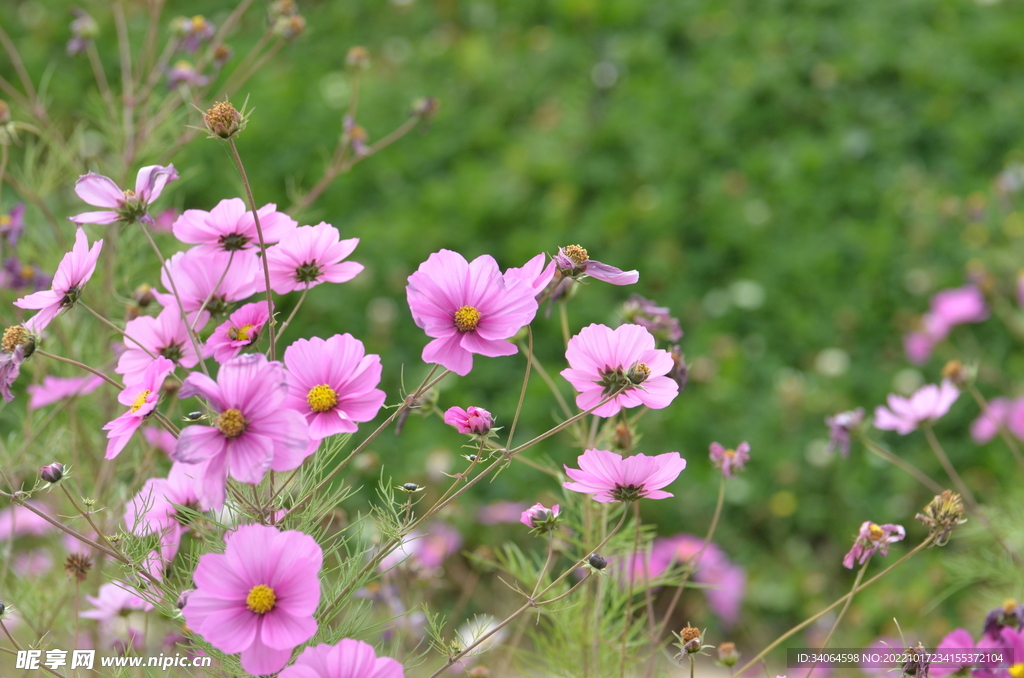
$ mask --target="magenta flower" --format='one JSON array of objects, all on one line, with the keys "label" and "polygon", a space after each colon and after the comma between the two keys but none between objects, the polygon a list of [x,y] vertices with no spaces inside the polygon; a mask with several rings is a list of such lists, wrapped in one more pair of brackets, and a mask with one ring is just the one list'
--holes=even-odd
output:
[{"label": "magenta flower", "polygon": [[603,325],[591,324],[569,341],[566,357],[570,367],[560,373],[580,392],[575,402],[583,411],[594,407],[608,396],[625,387],[615,398],[596,409],[593,414],[600,417],[612,417],[622,409],[645,405],[654,409],[666,408],[678,394],[679,387],[677,382],[666,376],[674,367],[672,356],[667,351],[655,349],[655,340],[648,330],[638,325],[622,325],[614,330]]},{"label": "magenta flower", "polygon": [[486,254],[469,263],[460,254],[447,250],[442,250],[431,255],[408,280],[407,297],[414,321],[433,339],[423,350],[422,359],[426,362],[439,364],[462,377],[472,371],[473,353],[491,357],[513,355],[519,350],[508,340],[533,320],[537,310],[537,303],[531,286],[517,284],[507,285],[494,259]]},{"label": "magenta flower", "polygon": [[24,203],[18,203],[7,213],[0,214],[0,241],[6,242],[11,248],[16,247],[18,241],[24,230],[24,216],[25,208]]},{"label": "magenta flower", "polygon": [[1018,678],[1024,674],[1024,631],[1018,631],[1010,627],[1003,627],[996,640],[986,634],[982,635],[975,647],[976,650],[985,651],[1001,650],[1002,661],[994,660],[977,664],[971,675],[975,678]]},{"label": "magenta flower", "polygon": [[[261,289],[266,289],[259,259],[249,252],[233,253],[204,251],[197,247],[184,252],[178,252],[166,261],[161,271],[161,279],[165,292],[152,291],[158,302],[165,307],[177,306],[178,302],[174,294],[175,288],[185,312],[195,313],[205,306],[204,310],[215,315],[222,315],[228,312],[232,303],[245,299]],[[194,317],[188,320],[199,328],[206,324],[207,317],[200,318],[197,323]]]},{"label": "magenta flower", "polygon": [[329,224],[322,222],[315,226],[302,226],[291,230],[282,236],[279,244],[267,250],[267,261],[273,290],[279,294],[311,288],[325,282],[342,283],[351,280],[364,269],[364,265],[354,262],[343,261],[352,253],[359,242],[359,238],[341,240],[338,230]]},{"label": "magenta flower", "polygon": [[478,508],[476,518],[477,522],[484,525],[491,525],[503,523],[511,523],[518,522],[521,518],[522,513],[526,508],[525,502],[498,501]]},{"label": "magenta flower", "polygon": [[379,356],[374,354],[366,355],[362,342],[347,334],[335,335],[326,340],[317,337],[297,340],[285,350],[284,360],[288,370],[288,393],[285,406],[303,415],[309,426],[309,435],[316,441],[340,433],[351,433],[357,430],[356,422],[369,422],[376,416],[386,397],[385,391],[377,388],[381,377],[381,365]]},{"label": "magenta flower", "polygon": [[521,523],[540,532],[549,532],[557,525],[560,508],[557,504],[550,509],[545,507],[539,502],[533,506],[523,511],[520,520]]},{"label": "magenta flower", "polygon": [[566,473],[573,482],[563,483],[563,487],[570,490],[593,495],[595,500],[602,503],[626,501],[634,501],[640,498],[661,499],[675,496],[661,489],[674,481],[686,466],[686,459],[681,459],[677,451],[650,457],[640,454],[625,458],[612,452],[596,449],[588,449],[578,459],[580,470],[565,467]]},{"label": "magenta flower", "polygon": [[278,678],[404,678],[404,670],[401,664],[394,659],[377,656],[373,648],[367,643],[351,639],[343,639],[334,646],[323,644],[305,648],[293,664],[280,673]]},{"label": "magenta flower", "polygon": [[192,425],[182,430],[172,459],[191,464],[209,460],[202,478],[200,498],[204,505],[219,509],[224,504],[226,479],[228,475],[240,482],[257,485],[268,470],[281,471],[294,470],[312,451],[305,420],[299,413],[285,407],[288,389],[287,375],[279,362],[270,362],[261,354],[246,354],[229,361],[221,366],[217,382],[200,373],[193,372],[185,380],[179,392],[181,399],[199,395],[209,401],[213,426]]},{"label": "magenta flower", "polygon": [[862,565],[873,555],[877,552],[884,556],[888,555],[888,545],[904,539],[905,531],[902,526],[891,524],[879,525],[866,520],[861,526],[859,533],[852,548],[844,558],[843,563],[844,567],[853,569],[855,561]]},{"label": "magenta flower", "polygon": [[864,412],[863,408],[857,408],[856,410],[841,412],[825,418],[825,422],[829,429],[830,439],[827,451],[832,453],[838,448],[844,457],[848,457],[850,448],[850,432],[860,426],[863,420]]},{"label": "magenta flower", "polygon": [[15,255],[4,260],[0,269],[0,288],[15,290],[30,288],[34,291],[39,291],[51,286],[52,278],[37,265],[25,264]]},{"label": "magenta flower", "polygon": [[517,282],[529,285],[532,289],[535,297],[540,297],[554,277],[556,269],[556,263],[553,259],[545,265],[546,256],[542,253],[535,256],[520,268],[508,268],[503,276],[506,285],[510,287]]},{"label": "magenta flower", "polygon": [[734,471],[742,471],[745,463],[749,460],[750,445],[744,440],[735,450],[731,449],[727,449],[717,442],[713,442],[710,446],[710,458],[715,468],[721,471],[725,478],[730,478]]},{"label": "magenta flower", "polygon": [[[960,654],[965,655],[975,648],[974,640],[970,632],[962,628],[957,628],[942,638],[935,651],[937,655]],[[931,664],[928,674],[929,678],[944,678],[958,672],[962,668],[974,665],[968,662],[958,666],[944,662]]]},{"label": "magenta flower", "polygon": [[115,458],[124,448],[136,430],[155,409],[165,380],[175,369],[174,363],[166,358],[158,357],[146,369],[140,382],[127,386],[118,394],[118,401],[131,409],[108,423],[102,429],[108,431],[107,436],[109,440],[105,458],[109,460]]},{"label": "magenta flower", "polygon": [[901,435],[906,435],[913,431],[923,423],[934,421],[946,414],[959,395],[959,390],[948,380],[943,380],[941,387],[931,384],[923,386],[908,399],[891,393],[887,400],[889,408],[878,406],[875,411],[874,426],[881,430],[895,430]]},{"label": "magenta flower", "polygon": [[156,317],[142,316],[126,323],[124,344],[127,348],[120,356],[115,372],[122,374],[126,383],[136,382],[140,380],[153,359],[146,351],[153,355],[167,358],[179,366],[186,368],[194,367],[199,361],[186,326],[182,320],[179,309],[175,306],[168,306]]},{"label": "magenta flower", "polygon": [[704,549],[704,538],[689,534],[680,534],[672,537],[655,539],[649,560],[650,576],[657,577],[673,564],[681,564],[693,569],[693,580],[705,586],[705,592],[711,610],[728,625],[736,624],[746,588],[746,573],[743,567],[733,563],[719,545],[710,542]]},{"label": "magenta flower", "polygon": [[107,208],[107,210],[83,213],[68,219],[79,225],[86,223],[108,224],[121,220],[128,224],[139,222],[149,224],[153,221],[148,212],[149,205],[159,197],[168,182],[178,179],[178,173],[172,165],[165,167],[155,165],[141,168],[137,176],[135,190],[122,190],[109,178],[91,172],[81,176],[76,183],[75,191],[81,199],[90,205]]},{"label": "magenta flower", "polygon": [[242,349],[256,343],[265,324],[270,318],[267,301],[264,300],[244,305],[230,315],[227,321],[218,326],[206,342],[207,355],[212,354],[217,362],[223,363],[237,356]]},{"label": "magenta flower", "polygon": [[622,316],[626,322],[639,325],[646,328],[658,339],[673,343],[679,342],[683,335],[679,320],[672,316],[669,308],[658,306],[653,302],[637,294],[632,294],[622,308]]},{"label": "magenta flower", "polygon": [[37,292],[17,300],[13,305],[25,309],[39,309],[36,319],[37,329],[41,331],[59,312],[74,305],[80,296],[83,288],[94,273],[103,242],[99,240],[89,247],[87,237],[83,229],[79,228],[76,233],[76,241],[71,252],[65,254],[54,276],[51,290]]},{"label": "magenta flower", "polygon": [[961,324],[982,322],[990,316],[982,291],[973,285],[968,285],[960,288],[942,290],[932,297],[929,311],[921,317],[921,331],[912,332],[905,337],[904,343],[908,358],[912,363],[920,364],[926,361],[930,355],[934,345],[945,339],[954,327]]},{"label": "magenta flower", "polygon": [[447,557],[458,550],[462,543],[461,535],[455,528],[445,522],[435,521],[428,525],[424,532],[416,531],[409,533],[398,546],[381,561],[379,569],[386,572],[399,564],[409,568],[432,571],[441,566]]},{"label": "magenta flower", "polygon": [[229,654],[241,653],[241,666],[247,672],[257,676],[277,673],[286,665],[294,649],[316,634],[317,624],[314,616],[321,594],[319,575],[323,560],[322,550],[312,537],[297,531],[281,531],[274,527],[246,524],[227,534],[224,554],[207,553],[201,556],[193,577],[196,589],[189,596],[182,612],[189,628],[219,650]]},{"label": "magenta flower", "polygon": [[466,410],[456,406],[448,409],[444,415],[444,422],[457,428],[458,432],[462,434],[485,435],[490,431],[493,424],[493,418],[491,414],[482,408],[471,406]]},{"label": "magenta flower", "polygon": [[[0,542],[6,541],[18,536],[30,535],[41,536],[57,529],[54,525],[25,506],[14,505],[0,511]],[[48,513],[48,507],[37,502],[26,502],[38,510]]]},{"label": "magenta flower", "polygon": [[1024,604],[1019,604],[1015,599],[1007,599],[1003,604],[991,610],[986,616],[983,629],[985,635],[994,640],[999,639],[1003,627],[1011,627],[1015,630],[1020,631],[1024,628]]},{"label": "magenta flower", "polygon": [[202,470],[202,464],[192,464],[174,463],[167,478],[151,478],[145,482],[141,491],[130,501],[123,520],[129,531],[138,536],[157,534],[159,538],[157,550],[149,554],[148,563],[156,572],[162,573],[165,567],[177,554],[182,536],[186,529],[183,518],[179,518],[178,506],[196,508],[200,506],[198,491],[197,472]]},{"label": "magenta flower", "polygon": [[570,245],[565,247],[560,247],[558,253],[554,258],[557,268],[567,277],[578,278],[584,275],[616,285],[627,285],[636,283],[639,279],[639,273],[635,270],[625,272],[617,268],[589,258],[587,250],[578,245]]},{"label": "magenta flower", "polygon": [[990,441],[998,434],[1000,427],[1007,425],[1010,416],[1015,407],[1015,401],[1005,398],[994,398],[988,402],[988,407],[971,423],[970,432],[973,440],[980,444]]},{"label": "magenta flower", "polygon": [[[253,215],[240,198],[224,199],[209,212],[201,210],[186,210],[172,226],[173,234],[182,242],[199,245],[203,254],[258,249],[259,240]],[[297,223],[285,214],[276,211],[276,204],[268,204],[257,210],[265,244],[276,243],[289,231],[296,227]]]},{"label": "magenta flower", "polygon": [[148,611],[153,609],[153,605],[141,598],[134,589],[124,582],[112,582],[101,585],[97,596],[86,596],[86,601],[95,607],[93,609],[84,611],[79,614],[80,617],[104,621],[135,611]]},{"label": "magenta flower", "polygon": [[54,377],[48,375],[43,378],[42,384],[33,384],[25,387],[30,396],[27,408],[33,410],[58,402],[62,399],[86,395],[93,392],[104,382],[102,378],[97,376],[76,377],[70,378]]},{"label": "magenta flower", "polygon": [[143,430],[143,435],[149,445],[163,452],[170,457],[173,453],[176,447],[177,439],[174,435],[159,426],[149,426]]}]

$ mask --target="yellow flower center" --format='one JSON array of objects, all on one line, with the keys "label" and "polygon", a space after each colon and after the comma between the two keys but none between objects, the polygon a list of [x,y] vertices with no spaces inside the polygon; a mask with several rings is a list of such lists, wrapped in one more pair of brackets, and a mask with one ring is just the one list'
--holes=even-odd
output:
[{"label": "yellow flower center", "polygon": [[15,325],[5,329],[3,335],[2,340],[0,340],[0,348],[6,352],[13,352],[16,347],[28,341],[29,337],[29,333],[22,325]]},{"label": "yellow flower center", "polygon": [[1012,678],[1024,678],[1024,663],[1018,663],[1011,666],[1008,670],[1008,672]]},{"label": "yellow flower center", "polygon": [[5,226],[9,225],[12,221],[11,217],[5,213],[0,216],[0,226]]},{"label": "yellow flower center", "polygon": [[134,191],[135,190],[127,189],[123,191],[123,193],[126,199],[134,198],[136,195]]},{"label": "yellow flower center", "polygon": [[241,412],[237,409],[232,408],[225,411],[215,418],[214,423],[224,436],[230,439],[236,438],[243,433],[246,427],[246,422]]},{"label": "yellow flower center", "polygon": [[881,540],[884,535],[883,529],[877,524],[871,523],[869,526],[869,534],[872,541],[877,541]]},{"label": "yellow flower center", "polygon": [[454,321],[457,328],[460,332],[469,332],[475,330],[479,323],[481,317],[481,313],[477,308],[470,306],[463,306],[456,311],[454,317]]},{"label": "yellow flower center", "polygon": [[275,592],[268,586],[261,584],[252,588],[247,596],[246,601],[247,608],[251,611],[258,614],[265,614],[274,608],[277,600]]},{"label": "yellow flower center", "polygon": [[589,258],[587,250],[579,245],[569,245],[564,248],[565,255],[577,265],[575,266],[581,266],[589,260]]},{"label": "yellow flower center", "polygon": [[21,269],[21,276],[27,279],[32,278],[34,274],[34,269],[29,265],[24,265]]},{"label": "yellow flower center", "polygon": [[1014,612],[1018,605],[1017,601],[1014,599],[1006,599],[1003,604],[1003,609],[1005,614],[1010,614]]},{"label": "yellow flower center", "polygon": [[229,338],[233,341],[247,341],[251,342],[249,333],[253,330],[254,325],[250,324],[245,324],[240,327],[234,327],[229,328],[228,333]]},{"label": "yellow flower center", "polygon": [[307,394],[307,402],[311,409],[316,412],[325,412],[331,410],[337,405],[338,399],[336,391],[326,384],[321,384],[313,387]]},{"label": "yellow flower center", "polygon": [[148,397],[151,393],[151,391],[147,389],[140,392],[133,404],[130,411],[131,413],[137,412],[140,408],[144,406]]},{"label": "yellow flower center", "polygon": [[735,450],[731,449],[726,449],[723,454],[727,459],[731,459],[735,457],[736,453]]}]

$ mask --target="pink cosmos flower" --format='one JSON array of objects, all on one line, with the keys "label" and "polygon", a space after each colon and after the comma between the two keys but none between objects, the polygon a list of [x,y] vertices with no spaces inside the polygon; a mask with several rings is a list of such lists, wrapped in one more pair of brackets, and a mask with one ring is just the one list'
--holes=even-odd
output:
[{"label": "pink cosmos flower", "polygon": [[279,362],[270,362],[261,354],[246,354],[230,360],[221,366],[217,381],[197,372],[191,373],[185,380],[179,392],[181,399],[199,395],[207,400],[212,410],[212,426],[193,425],[182,430],[172,459],[191,464],[209,460],[203,474],[199,496],[204,505],[218,509],[224,505],[226,476],[248,484],[258,484],[268,470],[285,471],[296,469],[312,451],[305,420],[299,413],[285,407],[288,388],[287,375]]},{"label": "pink cosmos flower", "polygon": [[655,340],[648,330],[638,325],[624,324],[613,330],[605,325],[591,324],[569,341],[566,357],[570,367],[560,373],[580,392],[576,400],[577,406],[584,410],[594,407],[608,396],[624,387],[624,391],[608,402],[594,410],[593,414],[600,417],[612,417],[622,409],[645,405],[654,409],[666,408],[678,394],[679,384],[667,376],[674,366],[672,357],[667,351],[655,349]]},{"label": "pink cosmos flower", "polygon": [[536,530],[549,531],[553,528],[557,521],[560,511],[560,507],[556,504],[552,508],[548,509],[538,502],[533,506],[523,511],[521,515],[520,522],[525,525]]},{"label": "pink cosmos flower", "polygon": [[523,512],[527,507],[525,502],[498,501],[481,507],[478,509],[476,518],[479,523],[485,525],[491,525],[503,523],[513,523],[519,521]]},{"label": "pink cosmos flower", "polygon": [[45,549],[36,549],[29,551],[16,554],[12,560],[11,565],[11,570],[19,577],[38,577],[43,575],[53,567],[53,560],[49,552]]},{"label": "pink cosmos flower", "polygon": [[316,634],[317,624],[314,616],[321,594],[319,575],[323,560],[322,550],[312,537],[297,531],[281,531],[274,527],[259,525],[244,525],[227,534],[224,554],[207,553],[201,556],[193,577],[195,589],[188,598],[182,612],[189,628],[219,650],[228,654],[241,653],[241,666],[246,671],[256,676],[276,673],[286,666],[293,649]]},{"label": "pink cosmos flower", "polygon": [[33,384],[25,387],[30,396],[27,408],[33,410],[41,408],[67,398],[87,395],[93,392],[104,382],[101,377],[89,375],[91,376],[67,378],[48,376],[44,377],[42,384]]},{"label": "pink cosmos flower", "polygon": [[178,552],[182,534],[187,530],[178,519],[178,506],[200,507],[197,479],[203,465],[174,463],[167,478],[151,478],[145,482],[142,489],[129,503],[124,518],[125,524],[130,531],[138,536],[153,534],[159,535],[158,550],[151,553],[148,560],[160,573]]},{"label": "pink cosmos flower", "polygon": [[439,364],[463,377],[472,370],[473,353],[491,357],[513,355],[519,350],[508,340],[532,320],[538,310],[532,287],[518,284],[507,285],[494,259],[486,254],[469,263],[460,254],[447,250],[442,250],[431,255],[408,280],[407,297],[414,321],[433,339],[423,350],[422,359],[426,362]]},{"label": "pink cosmos flower", "polygon": [[84,286],[93,275],[103,242],[99,240],[89,247],[87,237],[83,229],[79,228],[76,233],[76,241],[71,252],[65,254],[54,276],[51,290],[37,292],[14,301],[15,306],[25,309],[39,309],[36,319],[37,329],[42,330],[61,311],[74,305],[80,296]]},{"label": "pink cosmos flower", "polygon": [[424,532],[416,531],[409,533],[398,546],[382,560],[378,567],[383,573],[401,564],[408,569],[432,571],[441,566],[447,557],[458,550],[462,543],[461,535],[453,526],[440,521],[434,521],[428,525]]},{"label": "pink cosmos flower", "polygon": [[1007,425],[1009,417],[1015,406],[1015,401],[1005,398],[994,398],[988,402],[988,408],[981,413],[972,423],[970,429],[971,436],[975,442],[982,444],[992,440],[998,433],[1001,426]]},{"label": "pink cosmos flower", "polygon": [[137,176],[135,190],[122,190],[109,178],[92,172],[81,176],[76,183],[75,191],[82,200],[91,205],[108,208],[103,211],[89,212],[70,217],[69,220],[79,225],[86,223],[108,224],[120,220],[129,224],[139,222],[149,224],[153,221],[148,212],[149,205],[159,197],[168,182],[178,179],[178,174],[172,164],[166,167],[153,165],[141,168]]},{"label": "pink cosmos flower", "polygon": [[169,233],[172,233],[172,225],[179,215],[178,211],[174,208],[168,208],[157,214],[151,227],[153,231]]},{"label": "pink cosmos flower", "polygon": [[862,565],[873,555],[877,552],[884,556],[888,554],[888,545],[904,539],[905,531],[902,526],[891,524],[879,525],[866,520],[861,526],[859,533],[852,548],[844,558],[843,562],[844,568],[853,569],[855,561]]},{"label": "pink cosmos flower", "polygon": [[693,576],[694,581],[707,587],[705,592],[711,610],[728,625],[736,624],[746,588],[746,573],[743,567],[732,562],[720,546],[710,542],[704,549],[704,538],[689,534],[680,534],[672,537],[656,539],[651,550],[650,560],[651,576],[657,576],[674,563],[687,565],[695,568]]},{"label": "pink cosmos flower", "polygon": [[942,290],[932,297],[929,311],[921,317],[922,330],[908,334],[904,342],[908,357],[912,363],[921,364],[927,360],[935,344],[945,339],[954,327],[961,324],[982,322],[990,316],[982,290],[972,285],[968,285],[960,288]]},{"label": "pink cosmos flower", "polygon": [[[186,210],[172,226],[173,234],[182,242],[199,245],[203,254],[258,249],[259,240],[253,215],[240,198],[224,199],[209,212],[201,210]],[[296,227],[297,223],[286,214],[276,211],[276,204],[268,204],[257,210],[265,244],[276,243],[289,231]]]},{"label": "pink cosmos flower", "polygon": [[532,258],[520,268],[508,268],[504,274],[505,284],[510,287],[518,281],[528,285],[532,288],[535,297],[539,297],[543,293],[554,277],[556,269],[556,263],[553,259],[545,265],[546,256],[542,253]]},{"label": "pink cosmos flower", "polygon": [[841,412],[825,418],[825,422],[829,429],[830,440],[826,451],[831,453],[838,449],[844,457],[848,457],[850,449],[850,432],[860,426],[863,420],[864,414],[863,407],[855,410]]},{"label": "pink cosmos flower", "polygon": [[238,355],[242,349],[256,343],[265,324],[270,318],[268,303],[264,300],[258,302],[246,304],[230,315],[227,321],[218,326],[206,342],[206,351],[211,353],[217,362],[222,363]]},{"label": "pink cosmos flower", "polygon": [[376,416],[386,397],[385,391],[377,388],[381,377],[381,365],[379,356],[374,354],[366,355],[362,342],[347,334],[335,335],[326,340],[317,337],[297,340],[285,350],[284,360],[288,370],[288,393],[285,406],[303,415],[309,426],[309,435],[315,440],[321,440],[335,434],[357,431],[357,422],[369,422]]},{"label": "pink cosmos flower", "polygon": [[172,434],[159,426],[149,426],[143,430],[143,434],[148,444],[162,451],[170,457],[173,453],[177,444],[177,438]]},{"label": "pink cosmos flower", "polygon": [[[972,635],[966,629],[957,628],[942,638],[936,649],[936,654],[962,654],[974,649],[975,645]],[[945,678],[957,672],[962,668],[973,666],[969,662],[958,666],[942,662],[944,663],[933,663],[930,667],[928,674],[930,678]]]},{"label": "pink cosmos flower", "polygon": [[323,644],[306,648],[293,664],[280,673],[278,678],[404,678],[404,670],[402,665],[394,659],[376,656],[374,649],[367,643],[351,639],[343,639],[334,646]]},{"label": "pink cosmos flower", "polygon": [[112,582],[101,585],[97,596],[86,596],[86,601],[95,607],[93,609],[80,612],[79,617],[103,621],[110,620],[136,610],[148,611],[153,609],[153,605],[140,597],[134,589],[124,582]]},{"label": "pink cosmos flower", "polygon": [[322,222],[315,226],[303,226],[293,229],[282,236],[279,244],[267,250],[267,261],[273,290],[279,294],[311,288],[325,282],[340,283],[349,281],[365,268],[361,263],[342,261],[354,251],[359,241],[358,237],[342,240],[337,229],[329,224]]},{"label": "pink cosmos flower", "polygon": [[1019,439],[1024,440],[1024,398],[1019,398],[1011,403],[1005,416],[1005,424],[1007,428],[1013,435]]},{"label": "pink cosmos flower", "polygon": [[874,426],[881,430],[895,430],[901,435],[906,435],[918,428],[923,423],[933,421],[946,414],[959,395],[959,390],[947,379],[939,386],[931,384],[923,386],[908,399],[891,393],[887,400],[889,408],[878,406],[875,411]]},{"label": "pink cosmos flower", "polygon": [[444,415],[444,422],[457,428],[458,432],[462,434],[485,435],[490,431],[493,424],[493,418],[491,414],[482,408],[471,406],[466,410],[456,406],[448,409]]},{"label": "pink cosmos flower", "polygon": [[617,268],[589,258],[587,250],[577,245],[570,245],[566,247],[560,247],[558,253],[554,258],[557,268],[568,277],[577,278],[584,275],[616,285],[625,285],[637,283],[640,277],[636,270],[625,272]]},{"label": "pink cosmos flower", "polygon": [[131,409],[104,425],[109,440],[105,458],[109,460],[115,458],[124,448],[136,430],[155,409],[165,380],[175,369],[174,363],[166,358],[158,357],[146,369],[140,382],[128,386],[118,394],[118,401]]},{"label": "pink cosmos flower", "polygon": [[980,651],[989,650],[1002,650],[1001,654],[1005,661],[999,662],[995,661],[979,664],[972,672],[972,678],[1016,678],[1024,673],[1024,631],[1019,631],[1011,627],[1002,627],[998,639],[993,639],[986,634],[980,638],[975,648]]},{"label": "pink cosmos flower", "polygon": [[156,356],[163,356],[181,367],[190,368],[198,364],[199,360],[178,308],[172,305],[163,309],[157,317],[142,316],[126,323],[124,344],[127,348],[119,359],[115,372],[123,375],[126,383],[136,382],[140,380],[153,359],[146,351]]},{"label": "pink cosmos flower", "polygon": [[[243,300],[265,287],[261,266],[256,256],[249,252],[228,253],[215,251],[207,252],[197,247],[184,252],[178,252],[166,261],[161,271],[161,279],[165,292],[152,291],[158,302],[165,307],[176,306],[178,302],[174,294],[175,287],[185,312],[192,313],[199,311],[205,303],[205,310],[216,315],[226,314],[231,303]],[[201,329],[207,319],[203,317],[197,323],[194,317],[189,322]]]},{"label": "pink cosmos flower", "polygon": [[715,468],[722,471],[725,478],[730,478],[734,470],[743,470],[745,464],[749,459],[750,446],[745,440],[734,450],[730,449],[726,449],[720,444],[714,441],[710,446],[710,458]]},{"label": "pink cosmos flower", "polygon": [[[44,535],[57,529],[55,526],[25,506],[14,505],[0,511],[0,542],[6,541],[15,537],[27,535],[36,536]],[[26,502],[41,511],[46,512],[46,506],[35,502]]]},{"label": "pink cosmos flower", "polygon": [[640,498],[661,499],[675,496],[661,489],[674,481],[686,466],[686,461],[680,457],[678,451],[650,457],[640,454],[625,458],[612,452],[596,449],[588,449],[578,459],[580,470],[565,467],[565,472],[573,482],[563,483],[563,487],[570,490],[593,495],[595,500],[602,503],[625,501],[634,501]]}]

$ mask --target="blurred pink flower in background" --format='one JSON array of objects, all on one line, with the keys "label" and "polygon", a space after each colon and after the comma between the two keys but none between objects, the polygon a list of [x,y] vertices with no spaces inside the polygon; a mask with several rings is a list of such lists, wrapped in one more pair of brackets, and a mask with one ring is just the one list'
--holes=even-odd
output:
[{"label": "blurred pink flower in background", "polygon": [[929,358],[935,345],[946,338],[954,327],[961,324],[982,322],[990,316],[982,291],[971,284],[963,287],[943,290],[935,294],[931,299],[930,310],[921,317],[921,329],[907,334],[904,338],[904,345],[909,361],[915,364],[922,364]]},{"label": "blurred pink flower in background", "polygon": [[67,398],[86,395],[96,390],[104,381],[101,377],[91,375],[83,377],[61,378],[63,377],[44,376],[42,383],[28,385],[26,389],[30,396],[27,408],[33,410],[41,408]]},{"label": "blurred pink flower in background", "polygon": [[715,468],[721,471],[725,478],[730,478],[734,471],[743,471],[745,462],[749,461],[749,455],[750,447],[748,442],[744,441],[734,450],[725,448],[717,442],[713,442],[710,446],[710,458]]},{"label": "blurred pink flower in background", "polygon": [[404,670],[401,664],[394,659],[377,656],[372,646],[364,642],[351,639],[344,639],[334,645],[322,644],[305,648],[293,664],[280,673],[278,678],[404,678]]},{"label": "blurred pink flower in background", "polygon": [[378,566],[382,573],[400,565],[407,568],[431,571],[441,566],[446,558],[457,551],[462,543],[461,535],[453,526],[441,521],[433,521],[422,531],[414,531],[405,537],[399,546],[386,556]]},{"label": "blurred pink flower in background", "polygon": [[[58,529],[49,522],[25,506],[10,506],[0,511],[0,541],[6,541],[19,536],[41,536]],[[25,502],[33,507],[51,516],[47,507],[37,502]]]},{"label": "blurred pink flower in background", "polygon": [[480,507],[477,512],[477,522],[486,525],[491,525],[503,523],[514,523],[520,521],[522,513],[528,505],[524,502],[499,501]]},{"label": "blurred pink flower in background", "polygon": [[891,393],[887,400],[889,408],[878,406],[875,411],[874,427],[883,430],[894,430],[904,436],[915,430],[923,423],[934,421],[946,414],[959,395],[959,390],[948,380],[944,380],[940,386],[929,384],[920,388],[908,399]]},{"label": "blurred pink flower in background", "polygon": [[1000,427],[1007,426],[1009,416],[1015,405],[1015,401],[1005,398],[994,398],[988,401],[988,407],[971,423],[970,432],[973,440],[979,444],[988,442],[998,434]]}]

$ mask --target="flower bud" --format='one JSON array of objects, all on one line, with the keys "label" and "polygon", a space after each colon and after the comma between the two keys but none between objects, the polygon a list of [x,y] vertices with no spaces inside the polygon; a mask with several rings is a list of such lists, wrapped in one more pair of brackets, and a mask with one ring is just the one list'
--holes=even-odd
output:
[{"label": "flower bud", "polygon": [[721,665],[731,667],[738,663],[740,655],[736,649],[735,644],[731,642],[723,642],[718,647],[718,660]]},{"label": "flower bud", "polygon": [[295,15],[299,11],[295,0],[276,0],[269,6],[269,12],[271,19],[275,21],[280,18]]},{"label": "flower bud", "polygon": [[945,490],[939,495],[935,496],[931,502],[919,513],[914,517],[929,528],[933,546],[942,546],[946,544],[953,529],[967,520],[963,518],[964,506],[960,495],[949,490]]},{"label": "flower bud", "polygon": [[554,505],[551,509],[545,508],[542,504],[538,503],[522,512],[520,522],[528,527],[532,528],[538,533],[543,533],[550,532],[559,522],[558,518],[560,510],[559,505]]},{"label": "flower bud", "polygon": [[133,293],[133,298],[138,306],[142,308],[148,307],[155,299],[151,286],[145,283],[143,283],[137,287]]},{"label": "flower bud", "polygon": [[0,616],[2,616],[6,608],[4,603],[1,599],[0,602]]},{"label": "flower bud", "polygon": [[204,120],[207,128],[211,135],[223,139],[227,139],[234,136],[244,128],[243,117],[235,107],[228,101],[216,102],[204,115]]},{"label": "flower bud", "polygon": [[683,651],[687,653],[692,654],[699,652],[701,648],[701,631],[695,627],[687,626],[680,631],[681,646]]},{"label": "flower bud", "polygon": [[471,406],[465,410],[459,407],[449,408],[444,415],[445,423],[456,427],[460,433],[481,436],[487,435],[491,430],[494,421],[492,416],[488,411],[478,407]]},{"label": "flower bud", "polygon": [[176,601],[175,605],[179,610],[184,609],[187,603],[188,598],[194,591],[194,589],[184,589],[179,595]]},{"label": "flower bud", "polygon": [[370,56],[369,52],[365,47],[359,46],[355,46],[350,48],[346,56],[346,66],[352,70],[367,70],[370,66]]},{"label": "flower bud", "polygon": [[79,553],[75,552],[68,555],[64,564],[64,569],[67,575],[79,582],[83,582],[87,578],[89,571],[93,568],[93,563],[90,557],[86,554]]},{"label": "flower bud", "polygon": [[40,476],[42,480],[48,483],[56,483],[64,476],[64,465],[58,462],[54,462],[40,468]]},{"label": "flower bud", "polygon": [[944,379],[948,379],[955,385],[960,388],[973,382],[977,372],[977,368],[964,365],[960,360],[951,360],[944,365],[941,373]]},{"label": "flower bud", "polygon": [[679,346],[675,345],[669,351],[673,361],[673,366],[667,376],[675,381],[679,386],[679,392],[682,393],[688,381],[688,367],[684,356],[681,351]]},{"label": "flower bud", "polygon": [[413,115],[425,121],[431,120],[435,115],[439,108],[439,100],[435,97],[426,97],[417,99],[413,102],[412,111]]},{"label": "flower bud", "polygon": [[650,375],[651,371],[649,366],[645,363],[635,363],[627,373],[626,376],[630,383],[634,385],[638,385],[644,382]]},{"label": "flower bud", "polygon": [[402,485],[400,489],[406,492],[411,493],[418,492],[426,489],[416,483],[409,482]]},{"label": "flower bud", "polygon": [[598,571],[604,570],[607,566],[607,561],[604,557],[600,555],[595,553],[590,555],[587,562],[589,566]]}]

